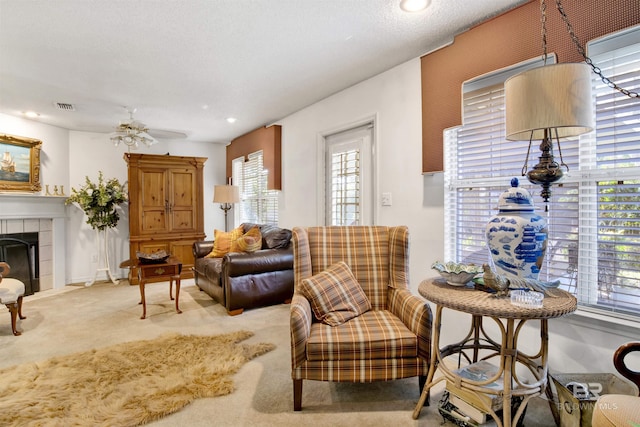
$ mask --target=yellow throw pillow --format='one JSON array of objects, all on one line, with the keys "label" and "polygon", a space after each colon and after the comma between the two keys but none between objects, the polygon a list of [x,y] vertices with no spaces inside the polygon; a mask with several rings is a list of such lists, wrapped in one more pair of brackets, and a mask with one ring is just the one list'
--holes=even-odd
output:
[{"label": "yellow throw pillow", "polygon": [[214,241],[213,250],[205,257],[209,258],[213,258],[222,257],[226,254],[231,251],[231,246],[233,241],[237,240],[243,234],[243,230],[242,226],[240,226],[229,232],[224,232],[220,230],[214,230]]},{"label": "yellow throw pillow", "polygon": [[262,237],[259,226],[253,226],[249,231],[238,238],[231,243],[231,247],[230,252],[254,252],[262,248]]}]

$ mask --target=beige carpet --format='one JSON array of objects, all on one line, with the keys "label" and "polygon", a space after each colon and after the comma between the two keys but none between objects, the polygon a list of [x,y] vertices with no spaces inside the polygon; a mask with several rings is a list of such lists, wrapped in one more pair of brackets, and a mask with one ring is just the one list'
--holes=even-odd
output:
[{"label": "beige carpet", "polygon": [[[417,378],[380,383],[351,384],[305,381],[302,400],[303,410],[297,413],[292,410],[292,383],[290,373],[289,306],[281,305],[245,311],[242,315],[230,317],[223,308],[194,286],[192,281],[184,281],[180,299],[181,314],[176,314],[173,301],[169,300],[167,282],[147,285],[147,319],[140,321],[139,290],[123,281],[118,285],[99,283],[87,289],[83,285],[69,286],[60,291],[49,291],[25,298],[24,313],[28,318],[17,324],[24,334],[15,338],[11,333],[9,313],[0,314],[0,368],[28,362],[44,361],[50,358],[112,345],[127,341],[153,339],[168,332],[184,334],[211,335],[247,330],[254,332],[254,336],[246,340],[246,344],[265,342],[275,344],[275,349],[246,363],[233,377],[235,392],[219,397],[198,399],[177,412],[150,423],[146,426],[271,426],[294,427],[327,425],[336,426],[441,426],[443,421],[434,406],[443,390],[436,388],[432,397],[433,406],[424,408],[418,421],[410,417],[419,397]],[[554,426],[548,403],[539,398],[529,405],[525,420],[525,427]]]}]

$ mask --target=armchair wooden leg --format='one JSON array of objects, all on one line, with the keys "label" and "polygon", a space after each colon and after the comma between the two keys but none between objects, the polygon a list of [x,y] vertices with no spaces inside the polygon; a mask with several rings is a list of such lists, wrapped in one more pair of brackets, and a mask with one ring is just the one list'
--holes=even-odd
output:
[{"label": "armchair wooden leg", "polygon": [[21,320],[27,319],[25,318],[27,317],[22,315],[22,310],[23,296],[19,296],[17,301],[18,305],[18,315]]},{"label": "armchair wooden leg", "polygon": [[294,396],[294,411],[301,411],[301,406],[302,390],[303,380],[301,379],[294,379],[293,382],[294,390],[293,388]]},{"label": "armchair wooden leg", "polygon": [[18,304],[17,302],[13,303],[7,304],[6,305],[10,312],[11,320],[11,325],[14,336],[18,336],[22,334],[17,329],[17,328]]}]

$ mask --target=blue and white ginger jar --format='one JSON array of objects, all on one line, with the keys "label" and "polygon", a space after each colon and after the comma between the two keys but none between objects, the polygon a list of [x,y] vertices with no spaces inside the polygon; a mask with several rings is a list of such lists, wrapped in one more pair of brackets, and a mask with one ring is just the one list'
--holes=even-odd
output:
[{"label": "blue and white ginger jar", "polygon": [[498,205],[499,213],[491,218],[486,227],[486,237],[492,260],[497,273],[510,277],[515,277],[523,279],[538,279],[539,274],[547,246],[547,224],[544,218],[534,212],[533,200],[529,192],[525,189],[517,187],[519,183],[517,178],[512,178],[511,183],[512,187],[501,194]]}]

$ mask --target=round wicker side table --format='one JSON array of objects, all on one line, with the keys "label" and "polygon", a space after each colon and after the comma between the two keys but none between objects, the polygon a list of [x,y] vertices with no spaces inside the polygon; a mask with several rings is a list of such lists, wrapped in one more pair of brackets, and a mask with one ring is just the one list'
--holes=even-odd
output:
[{"label": "round wicker side table", "polygon": [[[560,296],[544,298],[542,307],[537,308],[521,307],[512,305],[509,298],[498,298],[492,294],[469,287],[456,287],[448,285],[443,278],[433,278],[422,281],[418,290],[423,297],[436,304],[436,313],[433,329],[431,362],[425,386],[412,418],[417,419],[432,386],[443,380],[447,380],[468,391],[502,397],[502,414],[500,418],[490,406],[482,409],[493,417],[499,427],[514,427],[523,413],[529,400],[544,393],[547,387],[548,367],[548,319],[555,318],[571,313],[577,309],[577,299],[567,292],[559,292]],[[457,375],[442,362],[445,357],[457,353],[463,355],[471,364],[483,359],[497,360],[498,370],[496,375],[485,381],[474,381]],[[442,312],[444,308],[471,314],[472,320],[469,332],[461,341],[441,347],[440,340],[440,332],[442,321]],[[530,320],[540,321],[540,346],[537,354],[529,355],[518,350],[518,338],[524,324]],[[497,324],[501,337],[495,339],[489,336],[483,326],[483,318],[490,318]],[[517,364],[526,367],[528,372],[534,377],[534,381],[520,379],[516,369]],[[511,397],[521,397],[522,400],[512,417]],[[490,388],[486,386],[497,379],[502,382],[502,390]],[[442,376],[434,380],[435,370],[440,370]]]}]

